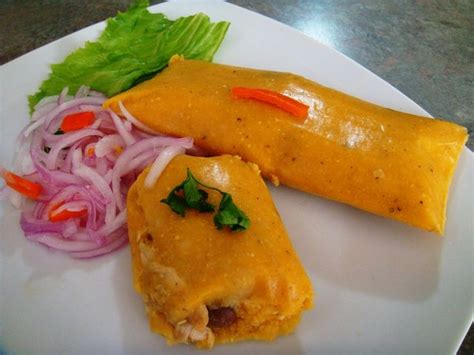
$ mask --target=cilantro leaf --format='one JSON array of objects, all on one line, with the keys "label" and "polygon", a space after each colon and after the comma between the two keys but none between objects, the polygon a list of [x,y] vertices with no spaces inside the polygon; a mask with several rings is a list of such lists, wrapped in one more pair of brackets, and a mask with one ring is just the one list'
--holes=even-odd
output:
[{"label": "cilantro leaf", "polygon": [[208,202],[207,203],[208,193],[203,190],[198,188],[199,183],[194,177],[188,168],[187,177],[183,184],[184,195],[187,203],[189,207],[197,210],[200,212],[214,212],[214,206]]},{"label": "cilantro leaf", "polygon": [[166,199],[162,199],[160,202],[168,205],[172,210],[174,212],[184,217],[187,208],[191,208],[201,212],[213,212],[216,207],[207,201],[208,197],[208,192],[198,188],[199,182],[194,177],[188,168],[187,174],[187,178],[180,184],[173,189],[167,197]]},{"label": "cilantro leaf", "polygon": [[188,168],[186,179],[180,184],[175,187],[169,194],[166,199],[162,199],[160,202],[168,205],[172,211],[184,217],[187,209],[191,208],[201,212],[214,212],[215,206],[207,201],[208,197],[208,193],[204,190],[199,188],[199,185],[206,188],[219,192],[222,196],[218,211],[214,218],[214,223],[219,230],[225,227],[229,227],[231,231],[242,231],[248,229],[250,225],[250,221],[246,214],[236,206],[230,194],[213,187],[208,186],[202,183],[194,177]]},{"label": "cilantro leaf", "polygon": [[236,206],[230,194],[226,193],[222,193],[222,199],[217,213],[214,218],[214,222],[216,226],[219,230],[227,226],[233,231],[242,231],[247,229],[250,225],[250,221],[246,214]]},{"label": "cilantro leaf", "polygon": [[179,187],[174,188],[167,197],[166,199],[162,199],[160,202],[168,205],[172,210],[174,212],[178,214],[183,217],[185,216],[186,202],[184,198],[178,194],[179,190],[182,190],[181,186],[177,186]]}]

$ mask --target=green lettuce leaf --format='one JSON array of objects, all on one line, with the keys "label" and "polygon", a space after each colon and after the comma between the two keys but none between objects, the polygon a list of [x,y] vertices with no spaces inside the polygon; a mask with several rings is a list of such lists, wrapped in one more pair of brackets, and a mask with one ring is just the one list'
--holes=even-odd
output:
[{"label": "green lettuce leaf", "polygon": [[47,80],[42,83],[38,92],[29,96],[30,112],[43,97],[59,94],[63,88],[67,86],[70,94],[74,94],[80,86],[85,85],[103,93],[109,97],[126,90],[142,81],[148,79],[164,68],[173,55],[179,54],[188,59],[197,59],[210,61],[219,47],[229,26],[229,22],[222,22],[212,23],[207,15],[201,13],[191,16],[170,20],[163,14],[152,14],[146,9],[149,1],[138,1],[123,13],[119,13],[116,17],[108,19],[106,27],[96,42],[86,42],[84,47],[80,48],[68,55],[62,63],[51,65],[51,72]]}]

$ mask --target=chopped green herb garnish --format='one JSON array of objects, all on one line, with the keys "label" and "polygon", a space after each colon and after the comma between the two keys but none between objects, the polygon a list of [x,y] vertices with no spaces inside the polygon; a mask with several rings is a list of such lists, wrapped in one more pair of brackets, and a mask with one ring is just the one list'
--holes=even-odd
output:
[{"label": "chopped green herb garnish", "polygon": [[194,177],[189,168],[187,171],[187,178],[180,184],[175,187],[169,194],[166,199],[162,199],[160,202],[167,204],[172,211],[184,217],[187,209],[191,208],[201,212],[214,212],[215,206],[208,202],[208,193],[198,187],[200,186],[219,192],[222,196],[218,211],[214,218],[214,223],[219,230],[225,227],[229,227],[231,231],[242,231],[247,229],[250,225],[250,221],[243,211],[236,206],[230,194],[213,187],[208,186],[202,183]]},{"label": "chopped green herb garnish", "polygon": [[238,208],[235,204],[230,194],[226,193],[222,193],[223,196],[217,213],[214,218],[214,222],[218,230],[227,226],[233,231],[239,231],[246,230],[250,225],[250,221],[243,211]]},{"label": "chopped green herb garnish", "polygon": [[170,208],[176,213],[182,216],[183,217],[185,216],[185,212],[187,205],[186,200],[181,196],[179,194],[180,191],[183,190],[181,185],[179,185],[172,190],[166,199],[163,199],[159,202],[169,205]]},{"label": "chopped green herb garnish", "polygon": [[63,135],[64,133],[65,132],[60,129],[59,129],[53,134],[56,135]]},{"label": "chopped green herb garnish", "polygon": [[192,208],[197,210],[200,212],[213,212],[215,207],[211,204],[207,202],[208,193],[203,190],[198,188],[199,183],[188,169],[186,180],[172,190],[166,199],[159,201],[169,205],[174,212],[184,217],[186,208]]},{"label": "chopped green herb garnish", "polygon": [[184,195],[186,202],[190,208],[196,209],[200,212],[213,212],[215,208],[213,205],[208,202],[207,203],[208,193],[203,190],[198,188],[198,185],[206,186],[201,183],[194,177],[188,168],[187,174],[187,178],[183,184]]}]

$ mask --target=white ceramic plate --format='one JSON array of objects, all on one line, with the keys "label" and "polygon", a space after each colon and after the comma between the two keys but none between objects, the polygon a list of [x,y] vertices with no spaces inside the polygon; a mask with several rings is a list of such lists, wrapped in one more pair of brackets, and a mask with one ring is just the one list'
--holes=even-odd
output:
[{"label": "white ceramic plate", "polygon": [[[446,354],[456,351],[472,319],[473,309],[472,176],[474,161],[472,152],[464,149],[451,189],[446,234],[443,238],[339,204],[282,187],[270,188],[285,224],[317,292],[316,307],[305,314],[295,334],[270,343],[248,342],[214,348],[215,354],[312,353],[387,353]],[[25,240],[19,227],[19,213],[4,205],[0,209],[1,227],[0,250],[1,283],[0,304],[0,352],[35,353],[152,353],[187,354],[198,350],[184,345],[169,348],[161,337],[150,332],[141,299],[132,290],[129,252],[128,247],[115,254],[90,261],[77,261],[46,250]],[[221,63],[294,72],[367,100],[393,108],[422,115],[427,113],[393,87],[348,58],[288,27],[265,17],[226,3],[207,2],[165,3],[151,8],[153,12],[164,12],[171,18],[203,11],[214,20],[229,20],[232,24],[225,40],[215,59]],[[21,57],[0,67],[1,97],[0,162],[11,162],[14,138],[28,120],[26,95],[35,91],[48,72],[48,64],[61,61],[64,56],[87,40],[95,38],[105,26],[101,23],[82,30]]]}]

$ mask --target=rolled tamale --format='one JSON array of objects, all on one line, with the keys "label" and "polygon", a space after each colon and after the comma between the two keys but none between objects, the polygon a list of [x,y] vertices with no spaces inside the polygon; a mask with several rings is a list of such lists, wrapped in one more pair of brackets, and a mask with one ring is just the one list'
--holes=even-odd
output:
[{"label": "rolled tamale", "polygon": [[[444,230],[447,199],[451,180],[462,148],[467,138],[467,132],[465,128],[449,122],[399,112],[372,104],[321,85],[294,74],[248,69],[191,60],[175,60],[161,73],[154,78],[108,100],[104,105],[120,113],[117,102],[121,101],[129,112],[145,124],[162,133],[175,136],[192,136],[196,144],[214,154],[236,154],[260,167],[263,176],[297,189],[347,204],[386,217],[392,218],[426,230],[442,234]],[[289,113],[275,106],[251,100],[235,99],[231,93],[233,87],[244,87],[268,89],[293,98],[310,106],[305,121],[297,120]]]},{"label": "rolled tamale", "polygon": [[[134,287],[144,300],[152,330],[161,334],[171,343],[190,343],[203,348],[210,348],[216,343],[225,343],[243,340],[270,340],[290,332],[295,328],[303,311],[311,307],[313,295],[312,286],[293,248],[266,186],[256,166],[229,155],[212,158],[194,157],[181,155],[171,161],[153,187],[147,187],[145,183],[148,169],[140,175],[129,191],[127,201],[129,235],[132,257]],[[250,225],[246,230],[235,232],[228,228],[217,229],[213,220],[213,213],[188,210],[183,217],[161,201],[186,178],[188,169],[196,179],[207,186],[221,190],[231,195],[234,202],[249,217]],[[217,206],[221,195],[213,189],[203,187],[211,203]]]}]

